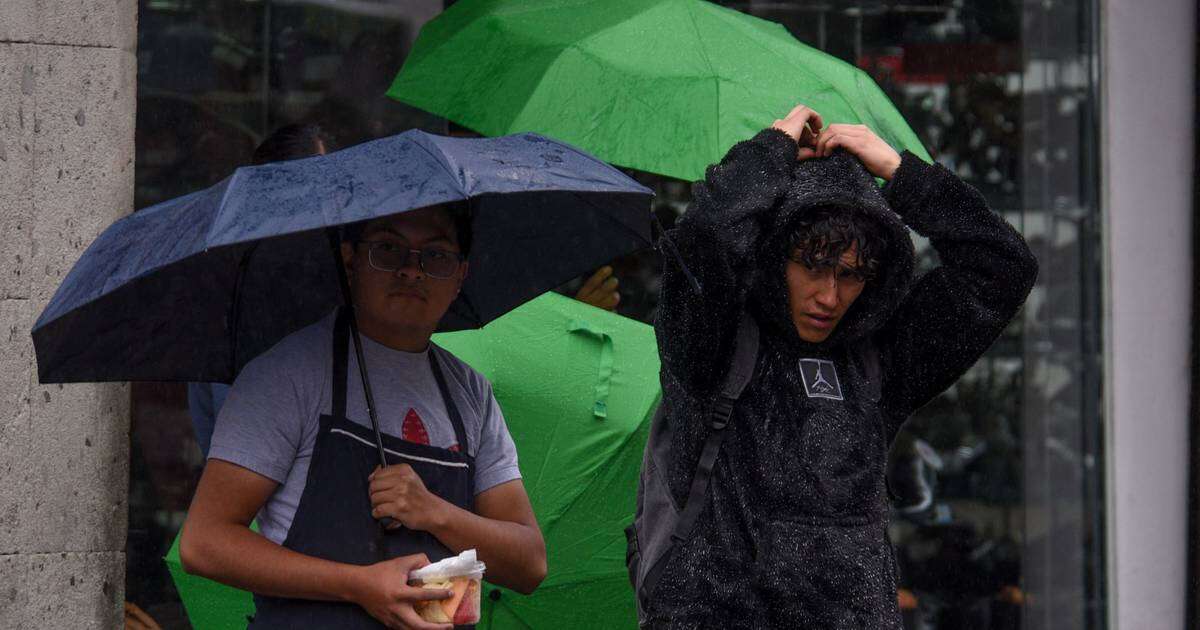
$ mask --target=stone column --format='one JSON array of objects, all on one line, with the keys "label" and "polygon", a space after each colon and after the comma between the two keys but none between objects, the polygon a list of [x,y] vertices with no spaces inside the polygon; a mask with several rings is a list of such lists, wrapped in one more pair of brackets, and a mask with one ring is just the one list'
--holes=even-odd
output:
[{"label": "stone column", "polygon": [[1196,0],[1167,0],[1136,5],[1118,0],[1102,0],[1102,18],[1104,114],[1102,118],[1103,198],[1109,254],[1107,401],[1108,560],[1110,628],[1148,630],[1184,628],[1187,594],[1197,586],[1187,584],[1189,346],[1192,287],[1192,178],[1194,173]]},{"label": "stone column", "polygon": [[43,385],[39,383],[29,330],[69,268],[104,227],[132,210],[134,172],[136,0],[0,0],[0,628],[113,628],[122,626],[127,509],[129,400],[127,384]]}]

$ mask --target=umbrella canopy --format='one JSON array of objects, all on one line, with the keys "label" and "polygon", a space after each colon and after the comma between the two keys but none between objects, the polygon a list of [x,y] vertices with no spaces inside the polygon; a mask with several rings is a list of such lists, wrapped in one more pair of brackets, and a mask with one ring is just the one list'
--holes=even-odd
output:
[{"label": "umbrella canopy", "polygon": [[868,75],[857,68],[797,41],[780,25],[700,0],[461,0],[425,26],[387,95],[490,136],[532,130],[569,141],[614,164],[688,180],[701,179],[705,166],[717,162],[734,143],[752,136],[801,102],[819,112],[826,123],[865,123],[896,149],[908,149],[928,160],[928,153],[891,102]]},{"label": "umbrella canopy", "polygon": [[[518,451],[523,480],[546,541],[549,572],[543,584],[529,597],[485,583],[480,629],[525,628],[560,628],[613,630],[637,628],[634,597],[626,571],[624,527],[633,520],[638,473],[650,421],[660,399],[659,366],[653,330],[649,326],[555,294],[545,294],[479,330],[440,334],[434,340],[483,373],[491,382]],[[248,594],[178,570],[177,542],[166,560],[195,628],[244,627],[244,615],[253,605]]]},{"label": "umbrella canopy", "polygon": [[214,187],[137,212],[107,228],[77,262],[35,324],[33,335],[41,382],[137,380],[231,381],[241,366],[291,332],[314,322],[343,300],[327,234],[329,228],[447,202],[470,200],[474,215],[470,275],[441,324],[448,330],[478,327],[580,273],[649,244],[651,192],[603,162],[561,143],[530,133],[492,139],[449,138],[411,131],[322,156],[240,169]]},{"label": "umbrella canopy", "polygon": [[549,571],[545,582],[529,597],[486,584],[481,628],[567,628],[607,630],[636,627],[635,601],[624,562],[626,546],[623,528],[633,520],[638,475],[649,424],[661,397],[657,348],[652,327],[556,294],[545,295],[481,330],[440,335],[436,341],[490,378],[519,453],[522,477],[546,541]]},{"label": "umbrella canopy", "polygon": [[[207,630],[246,630],[248,617],[254,614],[255,609],[252,594],[184,571],[180,557],[180,535],[177,535],[164,559],[177,591],[183,603],[192,628]],[[258,531],[257,522],[251,524],[252,531]]]}]

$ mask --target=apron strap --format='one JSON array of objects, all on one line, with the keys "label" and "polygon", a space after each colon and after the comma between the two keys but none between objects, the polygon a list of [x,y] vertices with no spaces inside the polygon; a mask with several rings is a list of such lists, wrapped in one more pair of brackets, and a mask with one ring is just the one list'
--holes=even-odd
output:
[{"label": "apron strap", "polygon": [[[347,308],[339,308],[334,325],[333,344],[333,378],[331,416],[336,419],[346,419],[348,363],[349,325]],[[465,426],[459,411],[451,395],[436,355],[437,349],[431,344],[428,353],[432,372],[436,381],[455,432],[456,439],[464,455],[468,453]]]},{"label": "apron strap", "polygon": [[346,419],[346,406],[347,390],[349,329],[348,312],[347,308],[339,307],[334,326],[333,343],[333,363],[332,376],[333,380],[331,414],[334,419]]},{"label": "apron strap", "polygon": [[461,453],[466,456],[469,452],[464,425],[458,409],[450,393],[438,360],[436,356],[438,349],[431,343],[428,352],[431,368],[440,391],[448,414],[453,426],[458,444],[460,445]]}]

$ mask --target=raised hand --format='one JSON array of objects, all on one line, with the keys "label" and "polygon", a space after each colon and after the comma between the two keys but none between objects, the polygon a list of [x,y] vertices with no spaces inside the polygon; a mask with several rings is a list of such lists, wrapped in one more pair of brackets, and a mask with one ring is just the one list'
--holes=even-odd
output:
[{"label": "raised hand", "polygon": [[620,300],[620,295],[618,291],[619,281],[613,274],[613,268],[605,265],[590,276],[577,293],[575,299],[599,308],[611,311],[616,308]]},{"label": "raised hand", "polygon": [[808,157],[815,148],[815,141],[823,126],[822,118],[818,113],[802,104],[797,104],[784,119],[776,120],[772,127],[784,132],[795,140],[800,147],[799,158]]},{"label": "raised hand", "polygon": [[865,125],[857,124],[833,124],[819,133],[813,150],[800,149],[800,159],[807,159],[813,157],[827,157],[837,148],[842,148],[856,156],[872,175],[890,181],[901,162],[901,156],[889,145]]}]

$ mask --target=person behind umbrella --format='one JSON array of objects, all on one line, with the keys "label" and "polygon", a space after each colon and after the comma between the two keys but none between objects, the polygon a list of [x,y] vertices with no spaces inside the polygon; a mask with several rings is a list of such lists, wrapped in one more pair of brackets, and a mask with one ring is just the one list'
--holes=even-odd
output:
[{"label": "person behind umbrella", "polygon": [[[288,124],[277,129],[260,143],[254,152],[251,164],[256,165],[326,154],[332,148],[332,139],[316,124]],[[188,385],[188,404],[197,442],[203,456],[207,459],[216,418],[229,391],[229,386],[221,383],[195,382]]]},{"label": "person behind umbrella", "polygon": [[[927,164],[908,152],[901,156],[865,126],[823,124],[819,114],[802,105],[752,139],[735,145],[695,188],[694,201],[672,235],[683,259],[700,284],[699,292],[677,265],[667,262],[656,329],[660,348],[666,422],[671,423],[671,449],[665,479],[676,504],[683,505],[709,429],[708,408],[730,365],[740,313],[747,313],[760,331],[754,374],[736,404],[713,471],[704,509],[689,537],[677,547],[644,604],[646,625],[655,628],[900,628],[894,559],[887,536],[888,508],[884,473],[888,447],[907,417],[957,380],[988,348],[1021,307],[1037,276],[1037,263],[1019,233],[989,209],[981,195],[944,168]],[[908,228],[930,239],[942,264],[913,283],[914,251]],[[872,177],[889,180],[882,193]]]},{"label": "person behind umbrella", "polygon": [[[574,299],[578,300],[604,310],[615,312],[621,298],[618,291],[619,279],[611,265],[605,265],[590,274],[573,293]],[[457,125],[450,121],[446,121],[447,127],[447,135],[454,137],[479,138],[483,136],[467,128]]]},{"label": "person behind umbrella", "polygon": [[[467,276],[471,237],[469,216],[464,207],[443,204],[350,226],[341,245],[384,443],[394,465],[377,469],[378,458],[344,308],[287,337],[240,372],[218,417],[209,457],[181,536],[180,558],[186,570],[255,593],[256,613],[250,628],[449,628],[422,621],[413,610],[417,601],[449,598],[449,592],[414,588],[407,584],[407,572],[437,559],[475,547],[491,582],[528,594],[546,574],[545,544],[521,481],[514,446],[488,381],[429,340]],[[256,515],[261,535],[248,527]],[[393,521],[385,530],[379,518]]]}]

